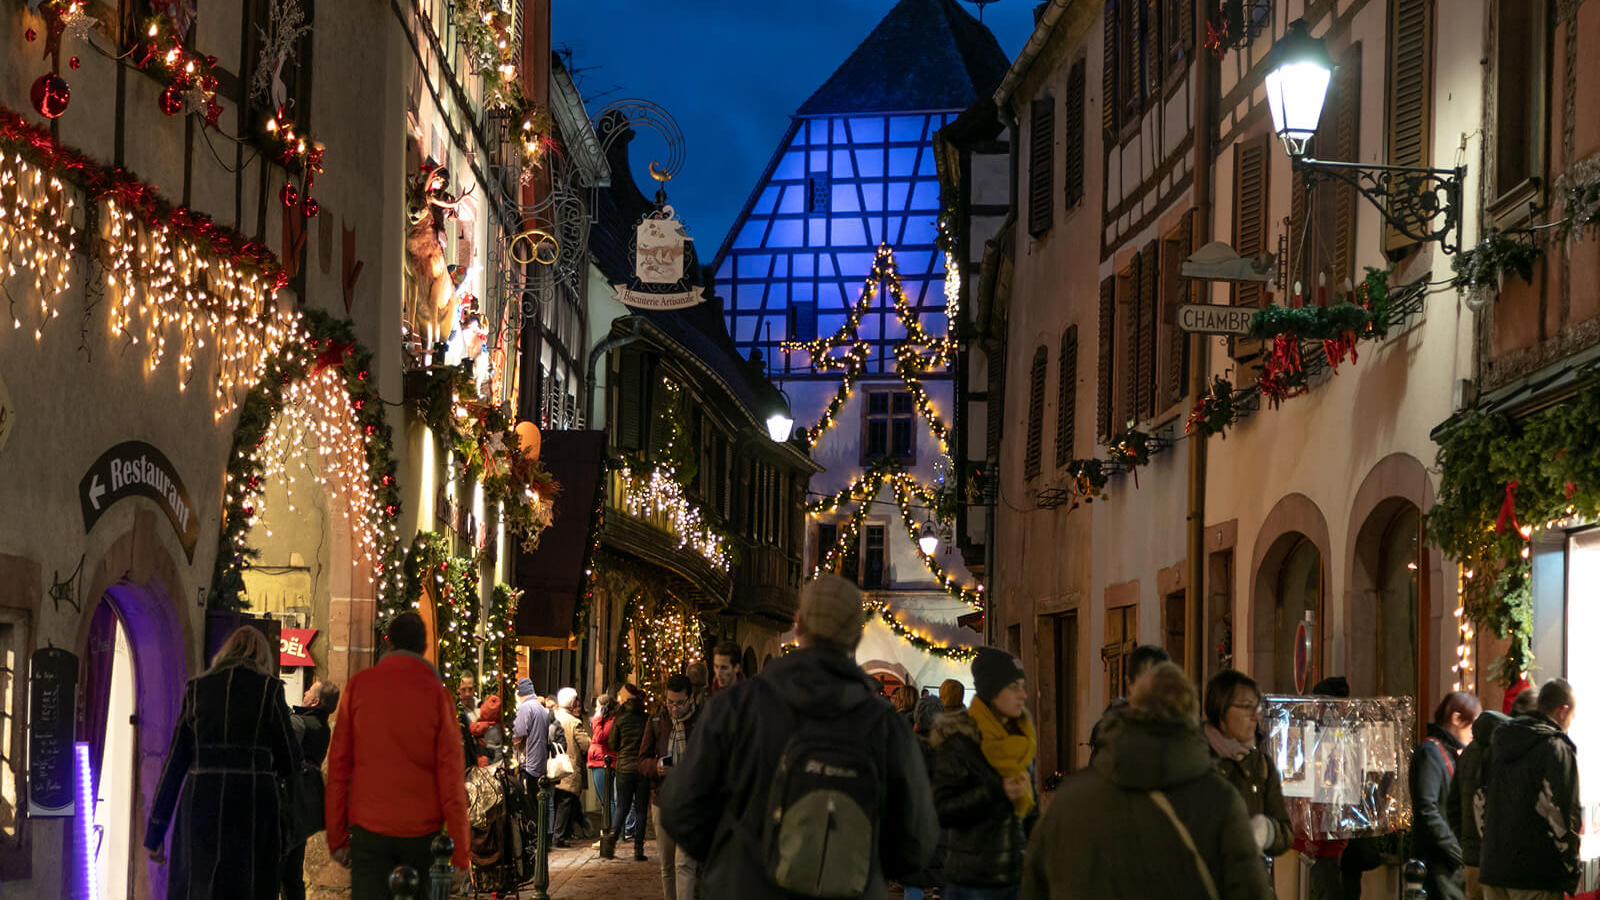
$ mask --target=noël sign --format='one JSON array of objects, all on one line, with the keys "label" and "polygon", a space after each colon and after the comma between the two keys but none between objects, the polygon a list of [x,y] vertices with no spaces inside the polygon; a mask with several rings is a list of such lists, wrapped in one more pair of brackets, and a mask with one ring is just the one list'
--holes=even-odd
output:
[{"label": "no\u00ebl sign", "polygon": [[116,445],[107,451],[93,464],[80,481],[80,498],[86,532],[92,529],[96,521],[115,503],[132,496],[144,496],[153,500],[162,508],[180,538],[186,554],[191,562],[199,533],[199,525],[193,503],[174,466],[157,448],[139,441],[128,441]]},{"label": "no\u00ebl sign", "polygon": [[1257,310],[1252,307],[1241,307],[1207,304],[1179,305],[1177,310],[1179,331],[1190,333],[1218,334],[1244,336],[1249,334],[1253,318]]}]

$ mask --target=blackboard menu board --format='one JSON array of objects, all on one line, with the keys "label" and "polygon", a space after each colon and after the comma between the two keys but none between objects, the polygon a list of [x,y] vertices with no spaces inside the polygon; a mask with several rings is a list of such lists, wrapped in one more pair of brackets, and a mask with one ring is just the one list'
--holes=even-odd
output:
[{"label": "blackboard menu board", "polygon": [[71,817],[74,813],[74,753],[76,690],[78,675],[78,660],[72,653],[60,648],[39,649],[32,655],[30,670],[30,705],[28,758],[29,815],[36,817]]}]

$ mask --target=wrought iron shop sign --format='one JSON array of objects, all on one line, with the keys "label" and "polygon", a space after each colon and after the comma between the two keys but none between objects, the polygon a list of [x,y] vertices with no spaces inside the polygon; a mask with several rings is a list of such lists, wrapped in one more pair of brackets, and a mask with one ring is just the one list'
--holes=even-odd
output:
[{"label": "wrought iron shop sign", "polygon": [[698,263],[691,238],[681,222],[675,219],[673,207],[667,205],[647,215],[636,225],[633,238],[634,271],[629,283],[614,288],[618,300],[628,306],[641,309],[669,310],[694,306],[704,301],[703,287],[694,283],[698,278]]}]

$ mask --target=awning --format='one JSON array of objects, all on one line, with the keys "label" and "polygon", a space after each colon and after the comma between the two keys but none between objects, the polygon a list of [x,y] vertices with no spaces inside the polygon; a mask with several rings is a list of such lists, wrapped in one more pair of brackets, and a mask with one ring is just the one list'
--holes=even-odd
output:
[{"label": "awning", "polygon": [[1567,357],[1485,393],[1469,406],[1459,411],[1435,427],[1429,435],[1438,442],[1459,423],[1465,412],[1502,412],[1516,419],[1522,419],[1572,397],[1600,376],[1600,346],[1595,346]]},{"label": "awning", "polygon": [[514,548],[514,581],[524,593],[517,607],[515,622],[517,641],[530,646],[569,646],[576,603],[587,585],[585,571],[599,519],[597,509],[601,502],[606,454],[606,434],[601,431],[550,431],[543,436],[541,457],[545,467],[562,487],[553,523],[542,533],[538,548],[529,554]]}]

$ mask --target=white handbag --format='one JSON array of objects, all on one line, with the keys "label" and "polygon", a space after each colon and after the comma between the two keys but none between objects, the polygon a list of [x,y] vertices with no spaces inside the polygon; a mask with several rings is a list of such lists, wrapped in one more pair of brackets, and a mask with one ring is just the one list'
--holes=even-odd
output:
[{"label": "white handbag", "polygon": [[547,777],[551,779],[559,779],[573,774],[575,770],[569,757],[566,753],[557,753],[550,756],[547,761]]}]

